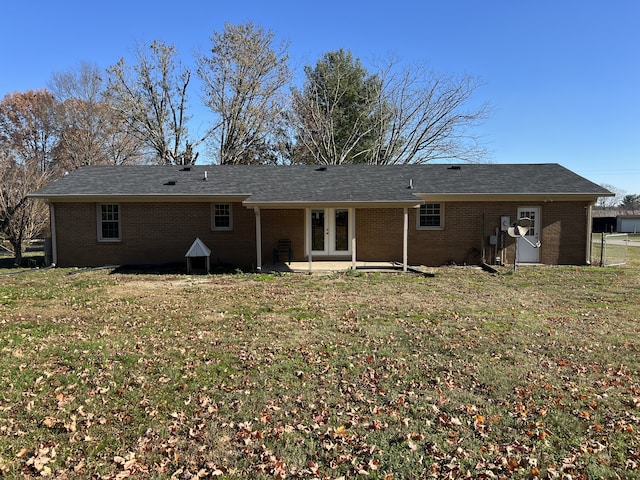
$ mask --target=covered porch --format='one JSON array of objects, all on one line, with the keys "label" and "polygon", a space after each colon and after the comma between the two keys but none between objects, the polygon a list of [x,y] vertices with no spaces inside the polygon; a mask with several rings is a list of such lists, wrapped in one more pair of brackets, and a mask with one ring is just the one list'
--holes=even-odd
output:
[{"label": "covered porch", "polygon": [[[256,263],[258,270],[282,272],[307,272],[359,270],[371,270],[408,271],[411,267],[408,263],[409,209],[417,206],[414,200],[410,205],[397,203],[380,205],[324,204],[285,206],[268,205],[252,206],[255,215]],[[374,233],[363,227],[362,219],[357,227],[357,217],[361,217],[363,207],[369,212],[383,208],[393,216],[393,227],[389,224],[382,228],[387,250],[377,251],[376,244],[380,228]],[[290,245],[288,256],[279,251],[281,244]],[[359,235],[365,240],[365,253],[358,256],[358,251],[362,245]],[[384,227],[393,232],[393,242],[389,244],[389,236],[384,234]],[[395,250],[394,254],[389,255],[389,245]],[[289,221],[283,220],[283,218],[296,219]],[[284,212],[279,214],[273,212]]]}]

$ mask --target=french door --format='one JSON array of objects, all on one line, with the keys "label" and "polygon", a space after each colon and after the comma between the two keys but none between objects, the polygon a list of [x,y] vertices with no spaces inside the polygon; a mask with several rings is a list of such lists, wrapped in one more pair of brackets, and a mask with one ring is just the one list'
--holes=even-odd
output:
[{"label": "french door", "polygon": [[351,255],[351,221],[350,223],[351,214],[349,209],[327,208],[310,209],[307,233],[310,237],[311,243],[311,252],[313,256],[322,256]]}]

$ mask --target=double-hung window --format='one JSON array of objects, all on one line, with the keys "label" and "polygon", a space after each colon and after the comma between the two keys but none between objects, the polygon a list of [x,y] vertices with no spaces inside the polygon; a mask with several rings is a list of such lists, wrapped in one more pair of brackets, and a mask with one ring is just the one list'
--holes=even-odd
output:
[{"label": "double-hung window", "polygon": [[442,229],[443,225],[444,205],[440,203],[425,203],[420,206],[417,218],[417,228],[426,230],[429,229]]},{"label": "double-hung window", "polygon": [[99,241],[106,242],[116,242],[121,240],[120,215],[120,204],[97,204],[98,236]]},{"label": "double-hung window", "polygon": [[233,225],[232,222],[232,209],[230,203],[216,203],[212,205],[212,230],[232,230]]}]

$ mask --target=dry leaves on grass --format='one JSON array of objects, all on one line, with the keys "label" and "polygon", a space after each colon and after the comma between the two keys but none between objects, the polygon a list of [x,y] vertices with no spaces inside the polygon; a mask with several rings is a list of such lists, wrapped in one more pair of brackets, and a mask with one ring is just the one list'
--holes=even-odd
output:
[{"label": "dry leaves on grass", "polygon": [[[64,279],[48,294],[49,316],[41,298],[25,299],[25,306],[4,307],[2,367],[6,373],[0,413],[0,472],[7,475],[125,478],[161,477],[178,479],[224,477],[289,478],[581,478],[590,472],[639,474],[640,396],[637,325],[624,309],[607,304],[614,290],[563,303],[567,289],[603,282],[582,272],[560,271],[562,278],[538,278],[541,270],[508,278],[443,271],[437,281],[404,276],[266,277],[208,277],[191,283],[154,276],[129,277],[92,274],[81,281]],[[570,283],[578,273],[580,285]],[[593,306],[594,297],[605,306]]]}]

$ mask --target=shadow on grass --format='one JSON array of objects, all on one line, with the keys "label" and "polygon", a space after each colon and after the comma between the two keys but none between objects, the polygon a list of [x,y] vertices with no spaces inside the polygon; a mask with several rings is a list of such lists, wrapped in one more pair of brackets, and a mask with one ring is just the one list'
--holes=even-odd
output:
[{"label": "shadow on grass", "polygon": [[[187,270],[186,265],[179,263],[168,263],[170,264],[152,265],[125,265],[113,267],[112,274],[130,274],[135,275],[139,274],[152,275],[187,275]],[[230,264],[212,264],[209,271],[209,275],[238,273],[245,273],[245,271]],[[197,268],[192,271],[192,275],[205,275],[207,274],[204,268]]]},{"label": "shadow on grass", "polygon": [[33,254],[25,254],[20,265],[15,265],[15,257],[12,255],[0,255],[0,269],[5,270],[29,268],[40,268],[44,266],[45,262],[44,253],[35,253]]}]

